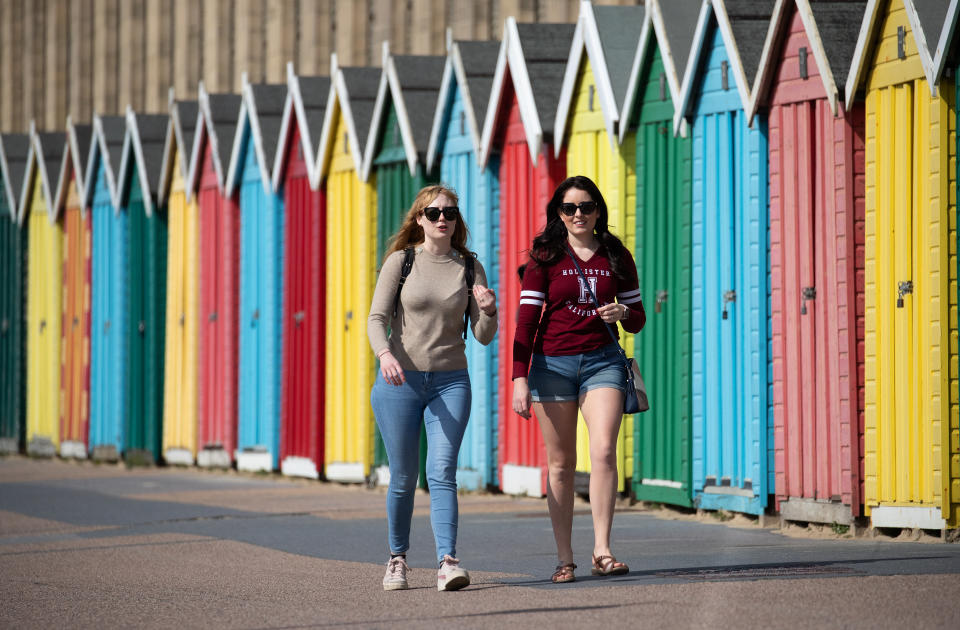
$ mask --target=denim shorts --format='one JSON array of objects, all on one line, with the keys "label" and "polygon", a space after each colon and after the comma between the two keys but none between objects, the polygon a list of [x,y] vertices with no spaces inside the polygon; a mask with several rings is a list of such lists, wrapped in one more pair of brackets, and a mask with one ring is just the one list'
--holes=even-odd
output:
[{"label": "denim shorts", "polygon": [[617,344],[612,343],[587,353],[563,356],[548,356],[540,354],[533,354],[528,377],[528,383],[533,401],[548,402],[577,401],[582,395],[591,390],[606,387],[626,391],[626,372]]}]

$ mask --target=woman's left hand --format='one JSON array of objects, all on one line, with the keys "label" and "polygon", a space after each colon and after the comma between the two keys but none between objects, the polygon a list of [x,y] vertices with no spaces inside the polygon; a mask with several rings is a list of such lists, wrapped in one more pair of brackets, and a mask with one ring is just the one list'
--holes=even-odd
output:
[{"label": "woman's left hand", "polygon": [[480,285],[474,285],[472,291],[479,308],[487,315],[491,316],[495,314],[497,309],[495,292],[491,289]]},{"label": "woman's left hand", "polygon": [[627,308],[626,306],[618,303],[612,303],[610,304],[605,304],[598,309],[598,313],[604,322],[610,324],[620,321],[624,318]]}]

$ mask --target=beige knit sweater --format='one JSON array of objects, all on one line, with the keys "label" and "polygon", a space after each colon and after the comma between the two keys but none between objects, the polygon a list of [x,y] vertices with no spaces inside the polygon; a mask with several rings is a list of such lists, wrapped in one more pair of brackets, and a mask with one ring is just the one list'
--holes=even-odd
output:
[{"label": "beige knit sweater", "polygon": [[[391,254],[384,263],[377,282],[370,311],[367,330],[370,343],[375,355],[388,347],[404,370],[427,371],[446,371],[466,368],[465,342],[462,336],[464,314],[468,298],[463,257],[453,249],[448,255],[436,256],[418,246],[412,269],[404,284],[396,319],[392,318],[394,296],[398,286],[404,255],[402,250]],[[470,294],[470,326],[476,339],[485,346],[491,342],[497,330],[497,313],[490,317],[481,311]],[[475,261],[475,285],[487,286],[484,267]]]}]

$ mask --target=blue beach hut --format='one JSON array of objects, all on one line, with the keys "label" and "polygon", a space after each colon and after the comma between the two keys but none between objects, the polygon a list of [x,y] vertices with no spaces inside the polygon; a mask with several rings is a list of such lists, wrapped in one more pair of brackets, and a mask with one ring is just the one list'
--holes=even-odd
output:
[{"label": "blue beach hut", "polygon": [[[435,172],[439,163],[440,181],[457,191],[462,215],[470,229],[469,247],[484,265],[489,287],[497,291],[499,270],[499,155],[492,156],[486,168],[481,170],[479,163],[480,141],[500,46],[498,41],[450,41],[426,156],[427,172]],[[460,450],[457,475],[458,487],[473,490],[497,484],[497,344],[482,345],[468,334],[466,351],[473,393],[470,418]]]},{"label": "blue beach hut", "polygon": [[237,466],[239,470],[273,470],[278,468],[281,407],[282,325],[284,220],[282,194],[272,188],[272,173],[287,93],[287,85],[250,84],[244,74],[241,110],[226,182],[226,198],[232,197],[239,190],[240,220],[239,362]]},{"label": "blue beach hut", "polygon": [[770,400],[768,250],[767,132],[766,117],[760,113],[749,127],[745,112],[749,107],[752,86],[775,0],[713,0],[702,5],[681,91],[681,100],[673,122],[677,132],[685,118],[692,124],[692,452],[692,489],[694,506],[704,509],[720,509],[761,514],[774,487],[772,453],[772,410]]},{"label": "blue beach hut", "polygon": [[89,446],[93,459],[117,460],[123,448],[127,384],[127,325],[129,227],[126,213],[120,212],[116,199],[122,148],[126,131],[124,116],[93,116],[93,135],[84,184],[84,206],[90,208],[93,221],[92,233],[91,312],[91,374]]}]

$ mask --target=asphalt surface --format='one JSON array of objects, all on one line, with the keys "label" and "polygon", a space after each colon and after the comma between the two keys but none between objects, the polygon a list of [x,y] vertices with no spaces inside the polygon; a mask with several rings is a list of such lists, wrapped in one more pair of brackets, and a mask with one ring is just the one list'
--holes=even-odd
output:
[{"label": "asphalt surface", "polygon": [[383,490],[266,476],[172,468],[140,468],[11,457],[0,459],[0,628],[65,627],[176,627],[287,628],[340,626],[361,628],[450,627],[575,627],[714,628],[731,626],[773,628],[960,628],[960,546],[929,537],[919,539],[839,535],[830,530],[766,528],[742,515],[724,523],[711,516],[623,504],[614,520],[614,552],[632,568],[629,574],[608,579],[589,576],[592,529],[588,503],[579,504],[573,521],[578,581],[554,586],[548,579],[557,560],[545,500],[483,494],[462,495],[458,554],[474,583],[456,594],[435,591],[434,545],[429,522],[429,495],[418,495],[409,555],[411,590],[385,593],[380,585],[387,553]]}]

